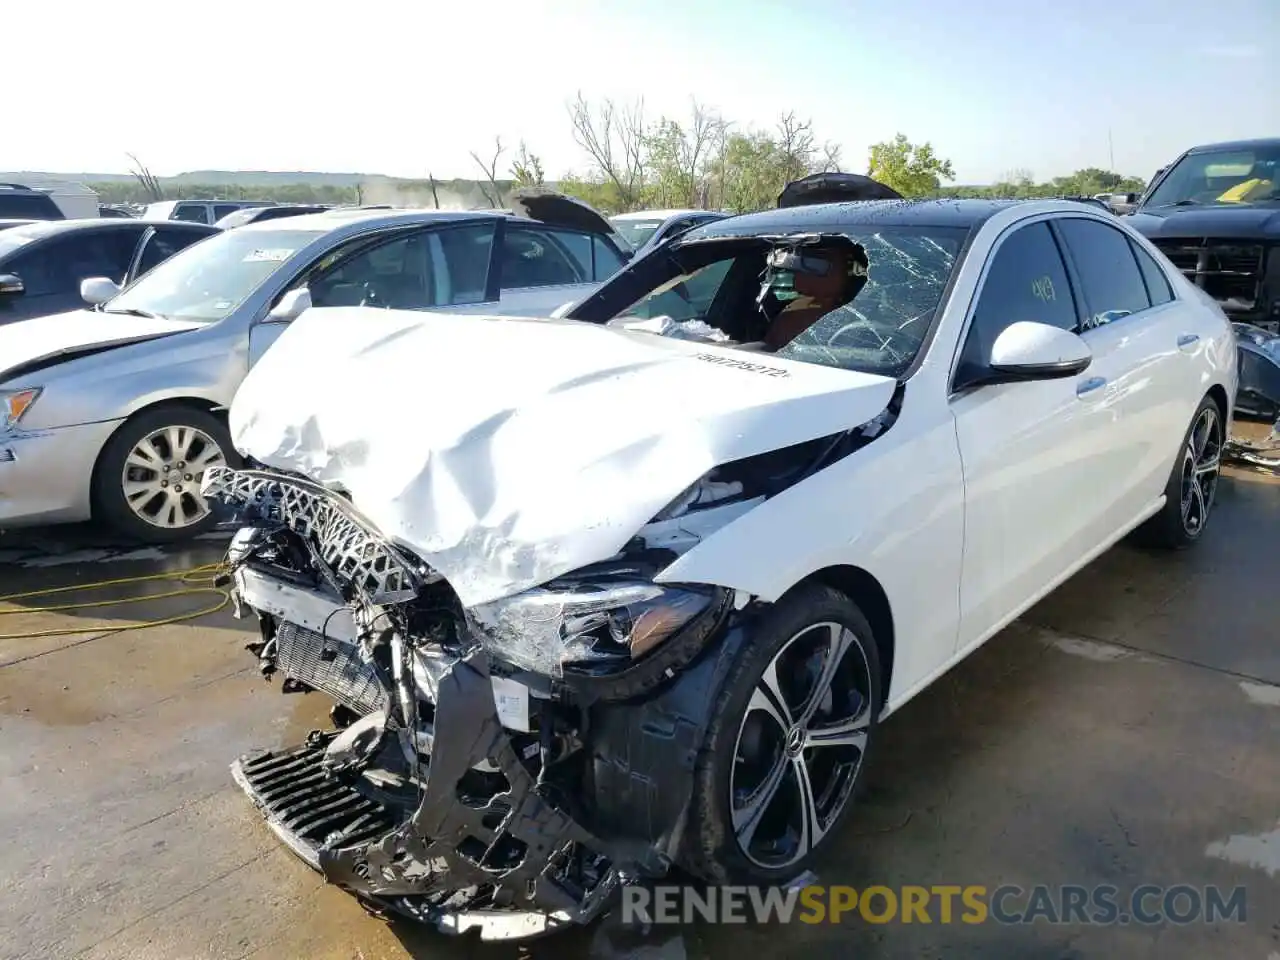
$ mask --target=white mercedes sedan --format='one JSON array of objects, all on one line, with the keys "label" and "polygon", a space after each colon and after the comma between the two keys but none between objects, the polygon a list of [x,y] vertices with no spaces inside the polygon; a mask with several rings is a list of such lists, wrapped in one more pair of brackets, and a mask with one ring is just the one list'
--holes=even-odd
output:
[{"label": "white mercedes sedan", "polygon": [[352,308],[308,310],[249,373],[230,410],[231,435],[250,467],[210,469],[204,490],[236,506],[244,526],[229,552],[237,590],[260,619],[262,669],[335,699],[334,727],[291,749],[239,758],[234,776],[295,853],[361,899],[453,930],[522,931],[592,918],[614,886],[679,865],[713,882],[776,884],[799,876],[848,815],[883,720],[1060,583],[1133,530],[1165,547],[1188,547],[1206,535],[1237,383],[1235,337],[1221,310],[1125,222],[1076,202],[885,201],[799,207],[728,219],[695,229],[633,262],[560,320],[483,319]]}]

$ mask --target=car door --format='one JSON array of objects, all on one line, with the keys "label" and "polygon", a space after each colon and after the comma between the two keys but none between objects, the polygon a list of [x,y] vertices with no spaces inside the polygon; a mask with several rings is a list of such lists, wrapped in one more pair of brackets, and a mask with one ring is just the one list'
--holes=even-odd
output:
[{"label": "car door", "polygon": [[25,289],[22,296],[5,300],[8,305],[0,314],[0,323],[64,312],[87,307],[80,295],[80,282],[91,277],[106,277],[118,283],[124,282],[134,249],[145,228],[144,224],[113,224],[111,229],[71,230],[32,244],[15,256],[5,271],[15,274],[22,280]]},{"label": "car door", "polygon": [[1202,390],[1197,390],[1195,362],[1187,347],[1195,348],[1196,341],[1178,343],[1183,334],[1180,307],[1161,268],[1120,229],[1102,221],[1081,217],[1063,217],[1054,221],[1079,291],[1083,307],[1082,334],[1095,358],[1086,376],[1108,380],[1105,389],[1114,417],[1113,429],[1108,429],[1106,486],[1096,491],[1099,502],[1107,507],[1102,530],[1119,530],[1132,525],[1157,501],[1167,483],[1169,471]]},{"label": "car door", "polygon": [[1106,360],[1096,358],[1082,374],[1069,378],[1007,383],[984,383],[990,349],[998,335],[1013,322],[1034,321],[1079,331],[1080,313],[1060,245],[1045,218],[1012,225],[997,241],[985,267],[955,366],[951,404],[963,466],[965,493],[965,535],[960,592],[961,620],[958,641],[961,650],[982,641],[1055,584],[1101,539],[1119,450],[1114,435],[1117,412],[1110,383],[1117,374]]}]

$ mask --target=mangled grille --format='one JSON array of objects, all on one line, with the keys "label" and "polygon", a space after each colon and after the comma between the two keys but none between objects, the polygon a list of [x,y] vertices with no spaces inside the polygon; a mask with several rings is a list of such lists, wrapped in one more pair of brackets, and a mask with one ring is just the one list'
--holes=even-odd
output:
[{"label": "mangled grille", "polygon": [[1182,239],[1160,238],[1153,241],[1166,257],[1194,283],[1202,288],[1216,300],[1230,303],[1235,309],[1252,310],[1257,306],[1264,269],[1265,247],[1260,244],[1205,238]]},{"label": "mangled grille", "polygon": [[332,492],[310,482],[264,471],[248,470],[238,471],[223,467],[212,467],[206,471],[202,488],[206,497],[218,498],[245,508],[254,520],[282,525],[308,541],[339,582],[350,585],[377,604],[402,602],[415,596],[420,582],[399,552],[347,503]]},{"label": "mangled grille", "polygon": [[325,636],[285,620],[276,631],[276,664],[284,674],[326,694],[362,716],[383,708],[385,700],[385,694],[371,665],[361,659],[355,646],[344,640]]}]

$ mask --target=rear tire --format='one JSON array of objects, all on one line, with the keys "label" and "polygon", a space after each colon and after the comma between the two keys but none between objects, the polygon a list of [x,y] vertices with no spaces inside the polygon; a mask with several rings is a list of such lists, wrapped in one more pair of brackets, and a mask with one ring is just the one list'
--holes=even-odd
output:
[{"label": "rear tire", "polygon": [[126,421],[104,446],[95,468],[92,489],[94,516],[116,532],[143,543],[167,543],[189,538],[213,529],[218,519],[199,491],[204,469],[217,465],[239,465],[227,428],[219,418],[197,408],[174,404],[145,411]]},{"label": "rear tire", "polygon": [[1164,506],[1139,529],[1139,539],[1149,545],[1165,549],[1185,549],[1199,541],[1210,519],[1215,500],[1220,470],[1221,454],[1227,431],[1220,409],[1212,397],[1206,396],[1202,400],[1183,439],[1166,487]]},{"label": "rear tire", "polygon": [[795,878],[827,846],[847,814],[860,786],[882,707],[882,684],[877,648],[868,622],[850,598],[825,585],[807,584],[784,596],[757,624],[717,695],[706,740],[697,762],[690,820],[681,861],[693,873],[712,883],[778,884]]}]

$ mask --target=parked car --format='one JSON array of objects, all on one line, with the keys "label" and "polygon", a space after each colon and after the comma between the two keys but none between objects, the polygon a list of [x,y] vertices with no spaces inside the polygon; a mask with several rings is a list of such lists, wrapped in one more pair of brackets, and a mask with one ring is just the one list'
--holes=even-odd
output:
[{"label": "parked car", "polygon": [[13,227],[20,226],[43,221],[39,221],[28,219],[4,218],[0,220],[0,230],[8,229]]},{"label": "parked car", "polygon": [[80,285],[91,278],[107,278],[115,285],[127,283],[187,246],[218,232],[215,228],[183,223],[149,224],[141,221],[102,218],[82,220],[39,221],[0,231],[0,325],[60,313],[84,306]]},{"label": "parked car", "polygon": [[98,213],[100,217],[106,218],[125,219],[134,219],[134,215],[125,208],[107,205],[100,205]]},{"label": "parked car", "polygon": [[1233,325],[1237,338],[1239,381],[1236,403],[1236,414],[1275,422],[1280,421],[1280,335],[1252,325],[1237,322]]},{"label": "parked car", "polygon": [[1131,224],[1147,236],[1191,281],[1215,299],[1232,319],[1280,332],[1280,137],[1204,145],[1191,148],[1154,178],[1132,216]]},{"label": "parked car", "polygon": [[[456,931],[476,926],[493,935],[505,917],[526,934],[591,919],[620,880],[661,875],[673,861],[711,883],[791,883],[838,835],[886,718],[1051,590],[1132,530],[1170,547],[1196,544],[1209,524],[1237,373],[1233,334],[1221,310],[1121,220],[1075,203],[950,200],[796,206],[700,226],[630,264],[557,321],[488,320],[354,309],[313,310],[249,373],[230,409],[230,437],[254,467],[209,469],[204,490],[235,507],[243,525],[228,552],[239,596],[261,617],[260,666],[336,699],[335,728],[294,747],[241,757],[233,774],[294,853],[366,902]],[[645,303],[704,273],[719,278],[711,301],[655,326]]]},{"label": "parked car", "polygon": [[638,255],[666,239],[680,234],[696,226],[726,218],[728,214],[713,211],[694,209],[671,209],[638,211],[620,214],[610,218],[610,223],[628,242]]},{"label": "parked car", "polygon": [[197,486],[204,466],[235,461],[223,415],[240,381],[295,318],[310,305],[356,305],[445,310],[455,313],[546,313],[558,304],[584,295],[624,262],[609,225],[597,214],[594,233],[579,207],[571,206],[570,226],[560,226],[554,204],[543,203],[541,219],[463,212],[334,211],[254,224],[216,234],[165,262],[119,292],[107,278],[85,281],[83,293],[100,308],[0,327],[0,398],[7,402],[8,418],[0,422],[0,528],[97,518],[144,542],[172,540],[203,532],[216,522]]},{"label": "parked car", "polygon": [[326,205],[290,205],[278,204],[273,206],[247,207],[228,214],[217,221],[216,226],[224,230],[246,225],[253,222],[297,216],[308,213],[322,212],[330,208]]},{"label": "parked car", "polygon": [[34,220],[60,220],[65,219],[63,212],[47,192],[35,189],[19,183],[0,183],[0,218],[20,218]]},{"label": "parked car", "polygon": [[212,225],[224,217],[241,209],[274,206],[274,201],[192,200],[160,201],[149,204],[143,210],[142,218],[149,220],[178,220]]}]

